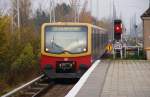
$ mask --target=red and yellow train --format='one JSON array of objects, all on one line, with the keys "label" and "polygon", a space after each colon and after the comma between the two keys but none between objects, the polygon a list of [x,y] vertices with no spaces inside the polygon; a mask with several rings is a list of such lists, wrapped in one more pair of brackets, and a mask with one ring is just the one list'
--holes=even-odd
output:
[{"label": "red and yellow train", "polygon": [[103,29],[99,27],[86,23],[64,23],[60,22],[62,23],[47,23],[43,24],[41,34],[41,66],[40,64],[41,69],[44,73],[44,74],[50,78],[80,78],[83,74],[91,65],[96,59],[98,59],[104,54],[106,45],[107,45],[108,39],[108,33]]}]

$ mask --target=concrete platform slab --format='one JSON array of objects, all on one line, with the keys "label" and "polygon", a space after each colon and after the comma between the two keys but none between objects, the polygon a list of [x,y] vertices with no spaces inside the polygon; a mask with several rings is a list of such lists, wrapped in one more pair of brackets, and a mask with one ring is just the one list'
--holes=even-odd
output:
[{"label": "concrete platform slab", "polygon": [[75,96],[70,96],[73,97],[150,97],[150,61],[142,60],[110,60],[112,61],[106,60],[102,60],[95,68],[87,79],[87,80],[82,87]]},{"label": "concrete platform slab", "polygon": [[117,61],[112,61],[110,65],[104,85],[103,90],[100,96],[98,97],[150,97],[150,61],[140,60],[115,60]]}]

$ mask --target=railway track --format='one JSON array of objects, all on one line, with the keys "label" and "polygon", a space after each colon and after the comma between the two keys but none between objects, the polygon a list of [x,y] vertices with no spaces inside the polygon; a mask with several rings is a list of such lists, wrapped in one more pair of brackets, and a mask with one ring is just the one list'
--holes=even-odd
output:
[{"label": "railway track", "polygon": [[52,82],[48,82],[47,78],[44,77],[44,75],[42,75],[29,82],[13,90],[2,96],[0,97],[38,97],[45,91],[49,88],[55,84]]},{"label": "railway track", "polygon": [[63,97],[73,88],[74,84],[59,84],[57,83],[56,85],[47,91],[48,92],[41,97]]},{"label": "railway track", "polygon": [[25,84],[11,91],[6,94],[1,96],[2,97],[63,97],[69,92],[76,82],[76,80],[70,81],[69,79],[69,83],[67,82],[68,80],[59,80],[59,82],[55,81],[49,81],[48,78],[44,77],[44,75],[42,75]]}]

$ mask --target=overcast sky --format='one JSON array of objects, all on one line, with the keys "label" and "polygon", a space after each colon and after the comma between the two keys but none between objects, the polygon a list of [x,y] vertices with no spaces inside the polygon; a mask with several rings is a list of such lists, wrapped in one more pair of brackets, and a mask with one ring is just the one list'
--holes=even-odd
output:
[{"label": "overcast sky", "polygon": [[[128,29],[129,29],[130,20],[133,16],[136,20],[137,24],[141,22],[140,16],[146,11],[149,6],[149,0],[114,0],[114,4],[116,8],[117,14],[117,16],[122,18],[124,22]],[[87,9],[91,11],[92,11],[92,15],[100,19],[104,18],[108,18],[108,17],[112,16],[112,12],[113,0],[86,0],[88,1],[88,5]],[[48,9],[49,5],[49,0],[32,0],[32,5],[34,9],[35,7],[35,9],[39,7],[39,5],[41,5],[43,9]],[[0,8],[3,9],[9,9],[10,7],[10,0],[0,0]],[[55,0],[55,2],[59,2],[60,3],[65,2],[69,3],[69,0]],[[80,0],[81,2],[80,8],[81,7],[82,9],[83,5],[83,4],[85,0]]]}]

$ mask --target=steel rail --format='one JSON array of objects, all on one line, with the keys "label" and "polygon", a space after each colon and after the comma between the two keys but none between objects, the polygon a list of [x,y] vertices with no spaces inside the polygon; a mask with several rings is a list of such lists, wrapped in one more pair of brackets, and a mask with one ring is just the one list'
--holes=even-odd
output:
[{"label": "steel rail", "polygon": [[0,97],[7,97],[11,96],[19,91],[20,91],[25,88],[38,81],[44,77],[44,75],[42,75],[29,82],[11,91],[7,93]]}]

